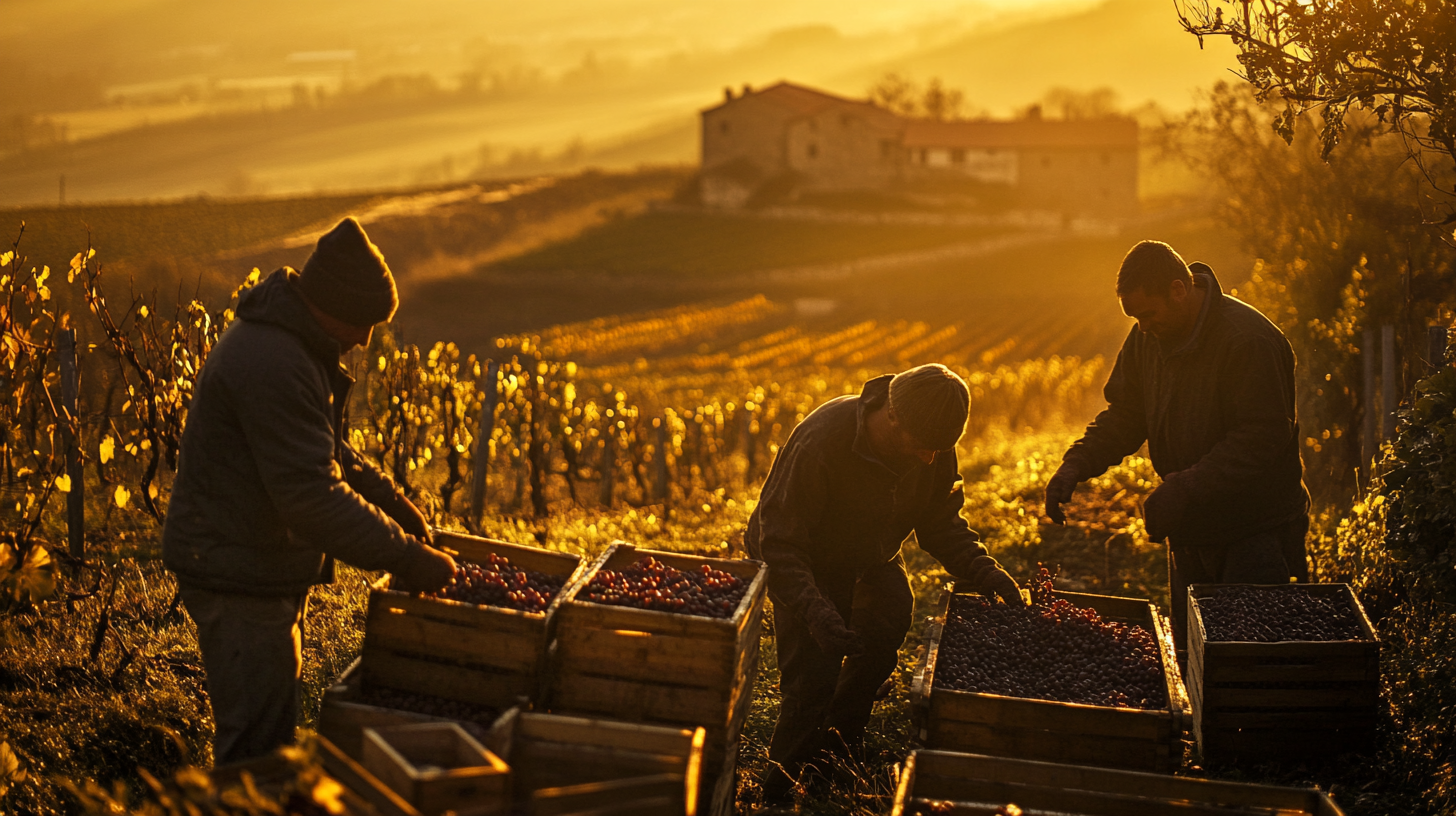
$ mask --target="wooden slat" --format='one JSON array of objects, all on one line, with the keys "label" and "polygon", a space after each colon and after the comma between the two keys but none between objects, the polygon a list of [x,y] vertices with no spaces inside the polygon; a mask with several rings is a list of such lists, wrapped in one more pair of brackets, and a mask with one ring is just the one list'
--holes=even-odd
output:
[{"label": "wooden slat", "polygon": [[501,707],[515,704],[517,698],[532,696],[537,688],[533,676],[517,673],[497,673],[422,660],[387,652],[367,653],[363,666],[365,683],[371,685],[438,696],[483,705]]},{"label": "wooden slat", "polygon": [[[731,689],[708,689],[651,684],[563,672],[557,678],[557,692],[552,696],[553,706],[564,711],[588,711],[627,719],[679,724],[725,727]],[[717,722],[702,722],[711,719]]]},{"label": "wooden slat", "polygon": [[1097,764],[1103,766],[1144,770],[1171,771],[1181,757],[1172,757],[1169,743],[1140,739],[1127,739],[1108,736],[1085,736],[1072,733],[1010,728],[968,723],[948,723],[931,719],[927,746],[939,750],[994,754],[1000,756],[1039,760]]},{"label": "wooden slat", "polygon": [[577,813],[607,806],[635,805],[640,808],[649,807],[646,803],[655,799],[664,799],[676,802],[676,813],[683,813],[684,779],[683,774],[659,774],[650,776],[587,783],[536,790],[531,793],[531,813],[535,816],[557,816]]},{"label": "wooden slat", "polygon": [[370,615],[365,631],[364,652],[371,657],[375,650],[398,651],[488,666],[504,670],[535,674],[545,648],[544,632],[524,634],[440,623],[416,615]]},{"label": "wooden slat", "polygon": [[1225,688],[1216,686],[1203,689],[1203,703],[1205,713],[1219,711],[1226,708],[1314,709],[1319,708],[1342,710],[1356,708],[1368,708],[1373,711],[1379,700],[1379,690],[1373,687],[1351,687],[1328,689],[1241,688]]},{"label": "wooden slat", "polygon": [[1172,720],[1167,710],[1138,710],[1010,697],[991,694],[936,689],[931,694],[931,716],[939,720],[1015,728],[1056,730],[1072,733],[1166,740],[1171,736]]},{"label": "wooden slat", "polygon": [[620,748],[634,751],[686,756],[690,752],[694,737],[693,730],[644,725],[635,723],[557,715],[550,716],[526,714],[519,721],[516,732],[516,738],[534,741],[558,742],[606,748]]},{"label": "wooden slat", "polygon": [[735,671],[738,655],[733,642],[694,639],[687,637],[620,632],[613,630],[577,628],[563,626],[557,634],[558,653],[557,658],[561,665],[588,672],[588,667],[598,666],[605,676],[693,686],[716,687]]},{"label": "wooden slat", "polygon": [[[1312,790],[1195,779],[1075,765],[923,750],[912,753],[902,777],[894,814],[909,814],[908,805],[912,798],[936,800],[962,800],[985,794],[991,785],[993,800],[1009,790],[1017,790],[1017,798],[1000,800],[1067,813],[1104,814],[1179,813],[1167,807],[1182,803],[1216,807],[1215,814],[1259,808],[1280,811],[1282,815],[1337,816],[1340,812],[1323,793]],[[1036,801],[1026,797],[1032,791],[1039,792]]]},{"label": "wooden slat", "polygon": [[571,576],[581,565],[583,560],[580,556],[457,533],[436,530],[434,534],[436,545],[459,553],[466,560],[481,564],[492,553],[506,556],[514,566],[524,569],[554,575]]}]

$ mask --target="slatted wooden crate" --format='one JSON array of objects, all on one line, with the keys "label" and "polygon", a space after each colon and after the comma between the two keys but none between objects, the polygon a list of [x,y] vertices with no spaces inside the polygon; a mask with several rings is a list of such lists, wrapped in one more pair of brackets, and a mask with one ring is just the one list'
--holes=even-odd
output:
[{"label": "slatted wooden crate", "polygon": [[1154,605],[1144,600],[1058,591],[1056,595],[1076,605],[1095,609],[1104,619],[1136,624],[1151,632],[1159,644],[1169,706],[1155,711],[1070,703],[952,690],[934,686],[940,639],[954,591],[945,591],[929,630],[923,663],[912,684],[911,699],[920,725],[920,742],[929,748],[990,754],[1027,759],[1078,763],[1170,773],[1183,763],[1183,736],[1190,708],[1176,662],[1170,634]]},{"label": "slatted wooden crate", "polygon": [[523,711],[512,708],[496,722],[483,743],[512,766],[516,806],[539,816],[584,812],[662,814],[676,816],[694,816],[698,811],[698,786],[701,775],[705,732],[703,728],[688,729]]},{"label": "slatted wooden crate", "polygon": [[361,661],[357,658],[323,694],[317,731],[357,762],[362,756],[363,729],[369,727],[381,727],[428,722],[459,722],[472,736],[483,737],[496,717],[484,723],[457,720],[373,704],[365,694],[362,687]]},{"label": "slatted wooden crate", "polygon": [[501,708],[539,698],[554,615],[583,563],[578,556],[452,533],[437,532],[436,545],[458,553],[457,560],[481,562],[491,553],[507,556],[515,567],[568,577],[568,582],[544,613],[535,613],[411,595],[390,589],[391,576],[385,576],[371,587],[362,659],[364,685],[426,694]]},{"label": "slatted wooden crate", "polygon": [[511,772],[506,763],[485,748],[458,725],[453,723],[422,723],[365,729],[362,765],[426,816],[437,816],[448,811],[459,816],[492,816],[506,813],[510,805]]},{"label": "slatted wooden crate", "polygon": [[936,751],[914,751],[902,766],[892,816],[990,816],[1007,803],[1017,804],[1026,816],[1255,816],[1343,816],[1342,810],[1321,791],[1186,778],[1129,771]]},{"label": "slatted wooden crate", "polygon": [[1200,751],[1206,758],[1259,760],[1294,759],[1370,749],[1374,741],[1379,702],[1379,638],[1354,593],[1344,584],[1270,585],[1280,591],[1304,591],[1341,599],[1355,610],[1364,638],[1350,641],[1209,642],[1200,601],[1217,591],[1221,585],[1195,585],[1189,589],[1188,676],[1193,709],[1193,732]]},{"label": "slatted wooden crate", "polygon": [[[555,712],[597,715],[619,720],[707,728],[701,800],[706,803],[705,812],[716,814],[732,811],[738,737],[749,710],[756,675],[767,574],[761,561],[723,559],[649,550],[618,542],[608,549],[571,588],[557,612],[557,626],[547,705]],[[576,599],[578,593],[600,569],[623,569],[646,555],[678,569],[695,570],[706,564],[750,582],[747,591],[731,617],[724,619],[604,605]]]}]

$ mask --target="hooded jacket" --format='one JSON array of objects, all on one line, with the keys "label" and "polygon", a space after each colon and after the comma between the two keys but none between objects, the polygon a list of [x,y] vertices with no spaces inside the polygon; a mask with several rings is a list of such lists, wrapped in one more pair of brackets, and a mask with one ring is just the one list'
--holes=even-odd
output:
[{"label": "hooded jacket", "polygon": [[1238,299],[1224,294],[1211,267],[1192,263],[1195,285],[1207,293],[1192,335],[1176,349],[1164,349],[1157,338],[1134,327],[1126,338],[1104,390],[1108,404],[1063,458],[1076,466],[1081,479],[1093,478],[1148,443],[1150,458],[1166,489],[1177,491],[1186,509],[1172,534],[1183,539],[1229,540],[1268,530],[1308,513],[1309,499],[1302,480],[1294,381],[1295,356],[1287,339],[1262,313]]},{"label": "hooded jacket", "polygon": [[834,398],[814,410],[796,427],[774,461],[744,535],[746,550],[769,565],[768,588],[775,602],[800,615],[817,594],[846,609],[855,584],[864,573],[897,562],[903,542],[914,531],[919,546],[942,563],[950,573],[978,587],[1000,568],[961,516],[964,499],[955,450],[939,452],[931,464],[916,463],[899,474],[883,463],[872,452],[865,427],[866,416],[888,402],[890,374],[866,382],[861,394]]},{"label": "hooded jacket", "polygon": [[291,596],[332,578],[330,555],[362,569],[396,571],[412,558],[424,556],[423,547],[381,509],[400,502],[394,483],[344,444],[344,410],[353,381],[340,364],[340,345],[321,328],[296,290],[297,273],[285,267],[241,296],[236,320],[219,339],[200,372],[181,441],[178,470],[163,531],[164,564],[186,585],[215,591]]}]

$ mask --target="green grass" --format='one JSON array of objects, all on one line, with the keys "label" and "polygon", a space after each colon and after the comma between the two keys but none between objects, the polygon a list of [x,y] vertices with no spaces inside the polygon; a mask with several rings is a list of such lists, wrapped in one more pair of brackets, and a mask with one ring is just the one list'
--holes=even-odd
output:
[{"label": "green grass", "polygon": [[989,234],[986,228],[934,225],[820,222],[681,211],[651,211],[588,230],[575,238],[496,263],[493,270],[592,272],[611,276],[642,275],[708,277],[795,266],[830,263],[871,256],[919,250],[974,240]]}]

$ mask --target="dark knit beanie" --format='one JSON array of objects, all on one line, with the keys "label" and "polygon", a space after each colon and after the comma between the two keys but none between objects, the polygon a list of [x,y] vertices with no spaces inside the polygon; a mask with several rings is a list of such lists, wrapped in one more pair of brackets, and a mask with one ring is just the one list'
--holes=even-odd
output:
[{"label": "dark knit beanie", "polygon": [[398,305],[398,295],[393,277],[380,251],[368,238],[359,222],[354,217],[346,217],[334,229],[322,236],[301,271],[298,285],[308,300],[325,313],[352,326],[367,327],[390,320]]},{"label": "dark knit beanie", "polygon": [[970,396],[965,382],[942,364],[926,364],[900,373],[892,379],[889,388],[889,404],[900,426],[928,450],[942,451],[954,448],[964,431],[969,414]]}]

